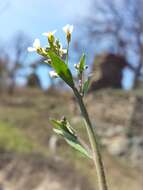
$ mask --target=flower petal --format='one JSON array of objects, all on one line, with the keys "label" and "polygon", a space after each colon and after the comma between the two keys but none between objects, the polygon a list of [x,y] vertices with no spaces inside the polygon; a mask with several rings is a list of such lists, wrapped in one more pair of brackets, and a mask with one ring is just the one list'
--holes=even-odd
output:
[{"label": "flower petal", "polygon": [[40,48],[41,44],[40,46],[40,40],[38,38],[34,40],[33,47],[36,49]]},{"label": "flower petal", "polygon": [[50,71],[49,74],[51,78],[57,78],[58,76],[58,74],[54,71]]},{"label": "flower petal", "polygon": [[55,30],[51,32],[46,32],[42,33],[42,35],[48,37],[49,35],[53,35],[58,31],[56,30]]},{"label": "flower petal", "polygon": [[35,52],[36,50],[36,49],[32,47],[28,47],[27,50],[29,52]]},{"label": "flower petal", "polygon": [[63,29],[63,30],[66,34],[69,33],[71,34],[73,31],[73,25],[70,25],[68,24],[64,26]]}]

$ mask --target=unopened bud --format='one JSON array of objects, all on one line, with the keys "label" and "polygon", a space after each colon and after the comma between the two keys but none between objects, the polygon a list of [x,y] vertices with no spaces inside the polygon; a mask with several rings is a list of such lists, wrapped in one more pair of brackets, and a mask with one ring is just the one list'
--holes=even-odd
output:
[{"label": "unopened bud", "polygon": [[85,65],[84,68],[85,70],[88,69],[88,65]]},{"label": "unopened bud", "polygon": [[58,74],[54,71],[50,71],[49,74],[51,78],[58,78]]},{"label": "unopened bud", "polygon": [[67,42],[70,43],[71,39],[71,33],[68,32],[66,38],[67,38]]},{"label": "unopened bud", "polygon": [[79,69],[79,64],[74,64],[75,69],[79,70],[77,69]]},{"label": "unopened bud", "polygon": [[53,43],[55,40],[54,34],[56,33],[56,30],[55,30],[51,32],[46,32],[41,35],[43,35],[48,37],[48,39],[49,43]]},{"label": "unopened bud", "polygon": [[71,25],[67,24],[67,25],[63,27],[63,30],[66,34],[67,42],[70,43],[71,39],[71,34],[73,31],[73,25]]},{"label": "unopened bud", "polygon": [[51,64],[51,59],[48,59],[44,61],[45,63],[50,64]]}]

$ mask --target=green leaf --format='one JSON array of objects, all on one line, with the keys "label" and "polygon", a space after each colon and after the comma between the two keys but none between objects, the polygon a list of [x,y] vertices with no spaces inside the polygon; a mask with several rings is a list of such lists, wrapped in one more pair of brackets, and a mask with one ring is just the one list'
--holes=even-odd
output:
[{"label": "green leaf", "polygon": [[82,54],[79,65],[79,71],[81,74],[84,70],[85,64],[85,54]]},{"label": "green leaf", "polygon": [[60,130],[66,132],[64,133],[68,133],[72,135],[75,135],[75,131],[73,129],[70,125],[68,121],[66,120],[65,124],[63,121],[61,121],[52,119],[51,121],[53,125],[54,125],[57,130]]},{"label": "green leaf", "polygon": [[91,156],[85,148],[77,141],[77,142],[66,139],[65,139],[68,144],[82,154],[87,157],[91,159],[92,157]]},{"label": "green leaf", "polygon": [[60,135],[64,138],[67,143],[79,152],[85,156],[89,158],[91,158],[91,156],[88,152],[81,144],[77,137],[75,132],[66,119],[65,122],[66,120],[65,124],[63,121],[55,120],[51,120],[52,124],[56,127],[53,129],[56,134]]},{"label": "green leaf", "polygon": [[67,127],[64,125],[63,125],[61,121],[52,119],[51,122],[55,127],[57,129],[64,130],[62,131],[67,131],[68,133]]},{"label": "green leaf", "polygon": [[86,95],[88,91],[90,82],[90,78],[88,76],[88,79],[84,82],[83,89],[83,95]]},{"label": "green leaf", "polygon": [[53,52],[50,50],[48,51],[48,55],[50,58],[52,63],[51,64],[51,65],[59,76],[72,88],[74,87],[74,84],[72,75],[67,65],[66,63],[65,65],[65,62]]}]

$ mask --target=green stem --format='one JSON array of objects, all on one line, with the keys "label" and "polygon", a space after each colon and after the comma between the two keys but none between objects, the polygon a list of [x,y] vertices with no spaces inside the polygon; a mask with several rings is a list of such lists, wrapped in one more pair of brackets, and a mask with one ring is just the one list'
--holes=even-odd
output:
[{"label": "green stem", "polygon": [[83,93],[82,89],[83,91],[83,85],[82,87],[83,83],[83,73],[80,73],[79,76],[79,83],[80,81],[79,86],[79,90],[81,97]]},{"label": "green stem", "polygon": [[68,65],[69,53],[69,42],[67,45],[67,49],[66,60],[66,64]]},{"label": "green stem", "polygon": [[101,155],[100,153],[99,146],[98,144],[96,135],[92,126],[91,122],[89,118],[89,116],[83,101],[82,96],[81,96],[76,88],[74,88],[73,91],[77,99],[82,115],[83,116],[87,131],[88,135],[92,150],[94,165],[95,165],[98,179],[99,190],[108,190],[104,169],[104,168]]}]

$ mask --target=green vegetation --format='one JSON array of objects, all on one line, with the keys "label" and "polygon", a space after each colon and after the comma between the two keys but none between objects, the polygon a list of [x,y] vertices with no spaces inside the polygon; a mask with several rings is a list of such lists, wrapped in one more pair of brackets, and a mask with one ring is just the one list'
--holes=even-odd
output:
[{"label": "green vegetation", "polygon": [[0,123],[0,149],[11,152],[12,151],[20,153],[27,153],[31,152],[34,148],[35,147],[34,143],[29,140],[19,129],[7,123],[1,122]]}]

